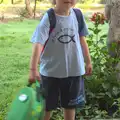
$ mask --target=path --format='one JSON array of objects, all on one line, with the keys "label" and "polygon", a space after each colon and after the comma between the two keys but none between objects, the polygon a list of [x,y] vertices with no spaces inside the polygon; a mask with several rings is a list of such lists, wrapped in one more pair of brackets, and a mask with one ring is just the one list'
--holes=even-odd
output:
[{"label": "path", "polygon": [[[20,19],[20,13],[19,13],[21,9],[22,11],[25,7],[25,5],[0,5],[0,21],[4,20],[2,19],[7,20],[16,19]],[[95,10],[91,9],[87,9],[87,11],[85,11],[85,13],[86,15],[89,11],[89,13],[100,12],[104,12],[104,9],[93,9]],[[37,8],[36,17],[36,18],[40,18],[41,17],[41,13],[43,13],[43,10],[40,10],[40,8]],[[48,7],[50,6],[46,6],[46,8]],[[32,6],[33,8],[33,5]]]}]

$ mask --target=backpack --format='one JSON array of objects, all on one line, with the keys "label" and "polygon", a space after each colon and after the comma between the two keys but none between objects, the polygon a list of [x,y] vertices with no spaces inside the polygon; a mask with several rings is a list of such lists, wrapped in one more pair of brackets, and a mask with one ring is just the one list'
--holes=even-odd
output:
[{"label": "backpack", "polygon": [[[49,19],[50,24],[49,35],[49,37],[55,27],[56,25],[56,18],[55,13],[53,8],[50,8],[47,12]],[[74,11],[78,22],[78,32],[79,34],[82,30],[84,26],[84,19],[82,13],[80,9],[73,8]],[[49,39],[48,37],[48,39],[45,43],[43,47],[42,52],[42,54],[44,50]]]},{"label": "backpack", "polygon": [[[47,11],[48,15],[50,24],[49,36],[55,27],[56,25],[56,18],[55,13],[53,8],[51,8]],[[74,11],[78,22],[78,29],[79,27],[78,33],[80,33],[84,26],[83,25],[84,21],[82,13],[80,9],[73,8]]]}]

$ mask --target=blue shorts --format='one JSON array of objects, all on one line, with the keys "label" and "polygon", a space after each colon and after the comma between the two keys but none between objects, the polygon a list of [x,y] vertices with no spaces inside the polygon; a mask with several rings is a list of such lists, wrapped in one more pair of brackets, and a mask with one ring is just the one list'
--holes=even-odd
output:
[{"label": "blue shorts", "polygon": [[59,107],[62,107],[68,109],[72,109],[78,107],[83,107],[85,103],[84,85],[84,80],[82,76],[72,77],[64,78],[60,78],[46,77],[42,75],[41,76],[41,88],[43,88],[45,92],[46,107],[46,111],[50,111],[55,109]]}]

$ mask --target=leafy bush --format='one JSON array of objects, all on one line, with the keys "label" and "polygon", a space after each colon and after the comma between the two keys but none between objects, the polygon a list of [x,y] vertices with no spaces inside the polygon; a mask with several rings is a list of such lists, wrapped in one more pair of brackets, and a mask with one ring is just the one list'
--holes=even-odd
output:
[{"label": "leafy bush", "polygon": [[[114,64],[118,63],[118,60],[113,58],[110,58],[107,51],[107,47],[105,42],[107,38],[107,33],[103,34],[101,34],[102,28],[102,24],[104,24],[106,22],[103,14],[99,13],[95,13],[92,17],[91,19],[93,23],[93,27],[88,29],[92,32],[88,38],[88,42],[92,59],[93,63],[93,75],[90,77],[86,77],[86,96],[87,104],[83,110],[81,112],[84,117],[88,119],[95,118],[101,118],[120,117],[120,111],[119,107],[120,105],[120,101],[118,106],[117,102],[118,104],[117,100],[120,96],[120,84],[116,76],[118,71],[116,71],[116,69],[114,66]],[[80,111],[78,109],[77,112],[77,117],[81,117],[78,115]]]}]

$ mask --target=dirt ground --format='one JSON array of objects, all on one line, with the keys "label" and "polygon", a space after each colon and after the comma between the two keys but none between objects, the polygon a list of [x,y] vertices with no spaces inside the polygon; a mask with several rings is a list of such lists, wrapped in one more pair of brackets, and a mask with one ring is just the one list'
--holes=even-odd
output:
[{"label": "dirt ground", "polygon": [[[5,9],[3,7],[2,10],[0,5],[0,23],[4,22],[5,23],[9,21],[17,21],[15,20],[19,21],[17,20],[22,20],[20,16],[20,14],[18,10],[23,9],[25,8],[21,7],[17,6],[19,7],[17,7]],[[104,12],[104,9],[97,9],[91,10],[93,9],[90,9],[86,10],[85,11],[83,10],[85,13],[86,15],[89,11],[89,13],[100,12]],[[35,19],[40,19],[43,14],[45,11],[41,10],[37,10]],[[32,19],[34,18],[30,18],[28,19]]]}]

